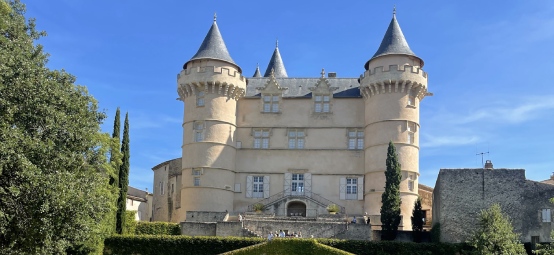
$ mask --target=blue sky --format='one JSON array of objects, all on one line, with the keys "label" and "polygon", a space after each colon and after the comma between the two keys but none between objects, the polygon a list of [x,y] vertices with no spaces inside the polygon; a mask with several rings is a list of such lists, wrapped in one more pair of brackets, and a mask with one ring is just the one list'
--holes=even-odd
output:
[{"label": "blue sky", "polygon": [[86,86],[109,116],[103,126],[105,132],[111,133],[114,113],[118,106],[130,115],[131,155],[130,186],[152,190],[153,174],[152,167],[166,160],[181,156],[183,104],[176,100],[176,77],[183,64],[195,54],[212,23],[213,15],[216,11],[219,27],[231,56],[248,77],[253,75],[257,62],[264,73],[278,37],[280,50],[289,77],[318,77],[322,67],[328,72],[337,72],[337,77],[357,77],[364,72],[363,65],[376,51],[391,19],[393,4],[397,6],[397,18],[412,50],[425,61],[425,69],[429,74],[429,89],[435,96],[425,98],[421,103],[420,156],[420,182],[433,187],[440,168],[474,168],[482,166],[479,152],[491,152],[484,157],[493,161],[495,168],[525,168],[528,180],[546,180],[554,170],[553,148],[554,131],[554,83],[550,76],[554,71],[554,0],[525,1],[291,1],[120,1],[28,0],[26,16],[36,18],[38,29],[47,31],[48,36],[39,40],[50,55],[49,68],[64,69],[77,77],[77,83]]}]

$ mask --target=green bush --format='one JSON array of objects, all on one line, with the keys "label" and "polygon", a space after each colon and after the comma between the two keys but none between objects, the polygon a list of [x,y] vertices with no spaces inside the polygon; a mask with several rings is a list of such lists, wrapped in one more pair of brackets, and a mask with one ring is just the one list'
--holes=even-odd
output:
[{"label": "green bush", "polygon": [[432,228],[430,232],[431,238],[431,242],[435,243],[439,243],[440,241],[441,235],[440,237],[441,228],[440,223],[436,222],[432,227]]},{"label": "green bush", "polygon": [[124,228],[123,233],[126,234],[131,234],[131,235],[135,233],[135,230],[137,226],[137,222],[135,218],[136,214],[137,211],[126,211],[125,215],[126,219],[124,223],[123,230]]},{"label": "green bush", "polygon": [[463,255],[472,253],[472,248],[466,244],[440,243],[419,243],[407,242],[385,241],[375,242],[371,241],[349,240],[327,239],[316,239],[320,243],[326,245],[345,251],[359,255],[443,255],[458,254]]},{"label": "green bush", "polygon": [[178,223],[160,222],[138,222],[138,223],[134,232],[137,235],[180,235],[181,233],[180,225]]},{"label": "green bush", "polygon": [[104,245],[104,254],[109,255],[129,254],[152,255],[164,254],[206,255],[218,254],[264,242],[266,240],[262,238],[217,237],[192,237],[188,236],[150,235],[135,235],[133,236],[117,235],[105,239]]},{"label": "green bush", "polygon": [[352,255],[352,253],[347,252],[325,245],[320,244],[314,239],[281,238],[279,238],[271,241],[263,243],[224,253],[221,255],[256,255],[260,254],[271,255],[289,254],[302,255],[310,255],[314,254],[329,255]]}]

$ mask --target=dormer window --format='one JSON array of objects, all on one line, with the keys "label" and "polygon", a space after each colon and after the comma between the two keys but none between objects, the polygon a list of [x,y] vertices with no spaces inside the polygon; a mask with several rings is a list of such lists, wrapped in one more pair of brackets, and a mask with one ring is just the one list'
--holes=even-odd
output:
[{"label": "dormer window", "polygon": [[329,113],[330,111],[330,95],[315,95],[314,100],[315,105],[314,110],[317,113]]},{"label": "dormer window", "polygon": [[266,113],[278,113],[279,111],[279,95],[267,94],[266,94],[262,96],[263,100],[263,112]]},{"label": "dormer window", "polygon": [[204,106],[205,104],[205,103],[204,99],[205,93],[204,91],[198,91],[196,97],[196,106],[199,107]]}]

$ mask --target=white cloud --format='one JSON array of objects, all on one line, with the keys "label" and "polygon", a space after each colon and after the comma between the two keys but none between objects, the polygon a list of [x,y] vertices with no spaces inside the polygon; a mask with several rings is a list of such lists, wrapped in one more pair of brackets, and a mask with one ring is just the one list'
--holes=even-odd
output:
[{"label": "white cloud", "polygon": [[420,145],[423,148],[443,147],[448,146],[461,146],[465,145],[474,144],[480,141],[479,137],[474,135],[466,136],[438,136],[426,134],[422,134],[424,136]]}]

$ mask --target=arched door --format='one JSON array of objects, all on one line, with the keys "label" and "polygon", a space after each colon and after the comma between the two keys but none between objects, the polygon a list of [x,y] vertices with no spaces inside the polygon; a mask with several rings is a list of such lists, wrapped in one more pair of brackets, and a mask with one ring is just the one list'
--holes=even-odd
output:
[{"label": "arched door", "polygon": [[306,215],[306,204],[302,202],[298,201],[292,201],[294,202],[290,202],[287,207],[287,216],[300,216],[305,217]]}]

